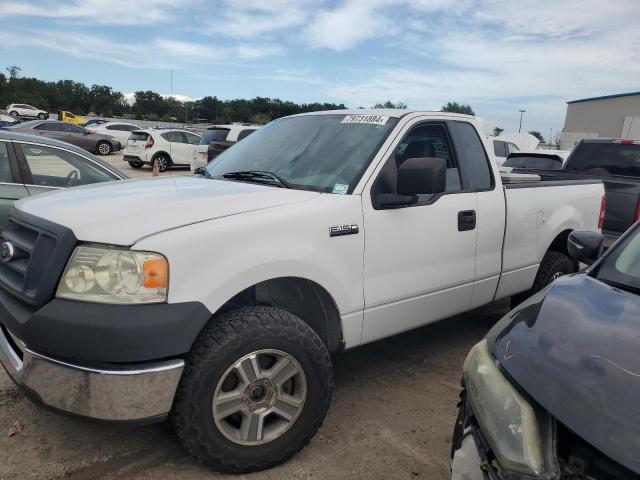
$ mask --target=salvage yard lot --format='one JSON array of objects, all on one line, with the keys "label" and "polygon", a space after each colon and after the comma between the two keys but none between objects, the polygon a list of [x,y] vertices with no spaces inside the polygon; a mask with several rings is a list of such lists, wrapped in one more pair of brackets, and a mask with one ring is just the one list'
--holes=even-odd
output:
[{"label": "salvage yard lot", "polygon": [[[135,428],[100,424],[57,415],[34,405],[20,394],[2,370],[0,377],[0,479],[57,479],[86,480],[98,478],[153,479],[247,478],[270,480],[328,478],[371,479],[408,478],[450,479],[450,440],[456,414],[462,364],[468,351],[506,311],[506,303],[502,302],[350,351],[335,358],[335,391],[330,412],[322,427],[309,446],[292,460],[271,470],[244,476],[226,476],[211,472],[200,465],[181,447],[167,423]],[[25,427],[20,434],[7,438],[7,432],[16,420]]]}]

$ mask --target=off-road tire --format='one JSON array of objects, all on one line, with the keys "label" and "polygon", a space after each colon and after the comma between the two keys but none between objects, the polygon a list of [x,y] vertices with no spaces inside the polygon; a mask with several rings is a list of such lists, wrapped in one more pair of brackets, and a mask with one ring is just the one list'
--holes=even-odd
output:
[{"label": "off-road tire", "polygon": [[569,256],[563,253],[552,251],[548,251],[544,256],[540,265],[532,287],[529,291],[516,295],[512,297],[512,307],[516,306],[531,296],[544,288],[559,276],[567,275],[576,271],[576,264]]},{"label": "off-road tire", "polygon": [[[185,361],[185,369],[176,393],[171,417],[174,428],[181,442],[191,454],[216,471],[231,473],[247,473],[271,468],[291,458],[307,444],[322,424],[329,408],[333,383],[333,370],[329,354],[324,344],[312,328],[297,317],[283,310],[264,306],[240,308],[214,317],[199,335]],[[234,443],[223,435],[214,422],[212,404],[215,389],[221,377],[229,367],[245,355],[262,349],[275,349],[285,352],[295,358],[302,368],[306,378],[306,398],[302,411],[293,425],[280,436],[265,444],[248,446]]]},{"label": "off-road tire", "polygon": [[112,153],[113,149],[112,145],[107,141],[99,141],[96,145],[96,153],[97,153],[104,156],[108,155]]}]

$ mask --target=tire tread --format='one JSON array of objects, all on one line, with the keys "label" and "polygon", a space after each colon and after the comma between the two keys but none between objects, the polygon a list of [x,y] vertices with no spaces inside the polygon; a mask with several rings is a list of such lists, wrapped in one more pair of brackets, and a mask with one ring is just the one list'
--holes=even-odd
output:
[{"label": "tire tread", "polygon": [[[330,357],[321,339],[306,323],[286,311],[264,306],[255,306],[236,309],[216,317],[204,328],[187,357],[182,379],[175,395],[172,422],[178,437],[189,453],[208,466],[218,471],[229,473],[247,473],[271,468],[288,460],[305,447],[321,426],[329,408],[333,386],[333,369]],[[314,362],[318,362],[329,371],[329,382],[324,382],[318,413],[300,441],[283,451],[277,458],[240,464],[231,461],[220,454],[211,443],[205,440],[206,434],[195,417],[196,405],[192,382],[188,381],[196,372],[199,365],[204,365],[224,356],[225,347],[231,344],[240,344],[252,335],[257,335],[260,330],[276,330],[280,334],[288,337],[288,341],[297,343],[314,357]]]}]

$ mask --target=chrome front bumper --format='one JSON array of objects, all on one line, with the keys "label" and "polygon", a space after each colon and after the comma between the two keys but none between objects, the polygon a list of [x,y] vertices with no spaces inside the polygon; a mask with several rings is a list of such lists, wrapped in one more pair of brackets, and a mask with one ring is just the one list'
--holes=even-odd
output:
[{"label": "chrome front bumper", "polygon": [[46,406],[69,413],[101,420],[114,421],[140,421],[163,417],[170,411],[175,393],[184,367],[184,362],[180,360],[165,361],[133,366],[124,366],[111,369],[98,369],[69,364],[31,351],[18,339],[9,334],[5,328],[0,326],[0,361],[13,381]]}]

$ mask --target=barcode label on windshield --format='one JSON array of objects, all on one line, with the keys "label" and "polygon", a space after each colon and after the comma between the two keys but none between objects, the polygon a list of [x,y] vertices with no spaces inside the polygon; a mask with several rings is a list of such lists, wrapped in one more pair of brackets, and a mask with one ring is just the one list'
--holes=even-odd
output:
[{"label": "barcode label on windshield", "polygon": [[389,118],[388,116],[378,115],[346,115],[341,122],[345,124],[364,124],[385,125]]}]

